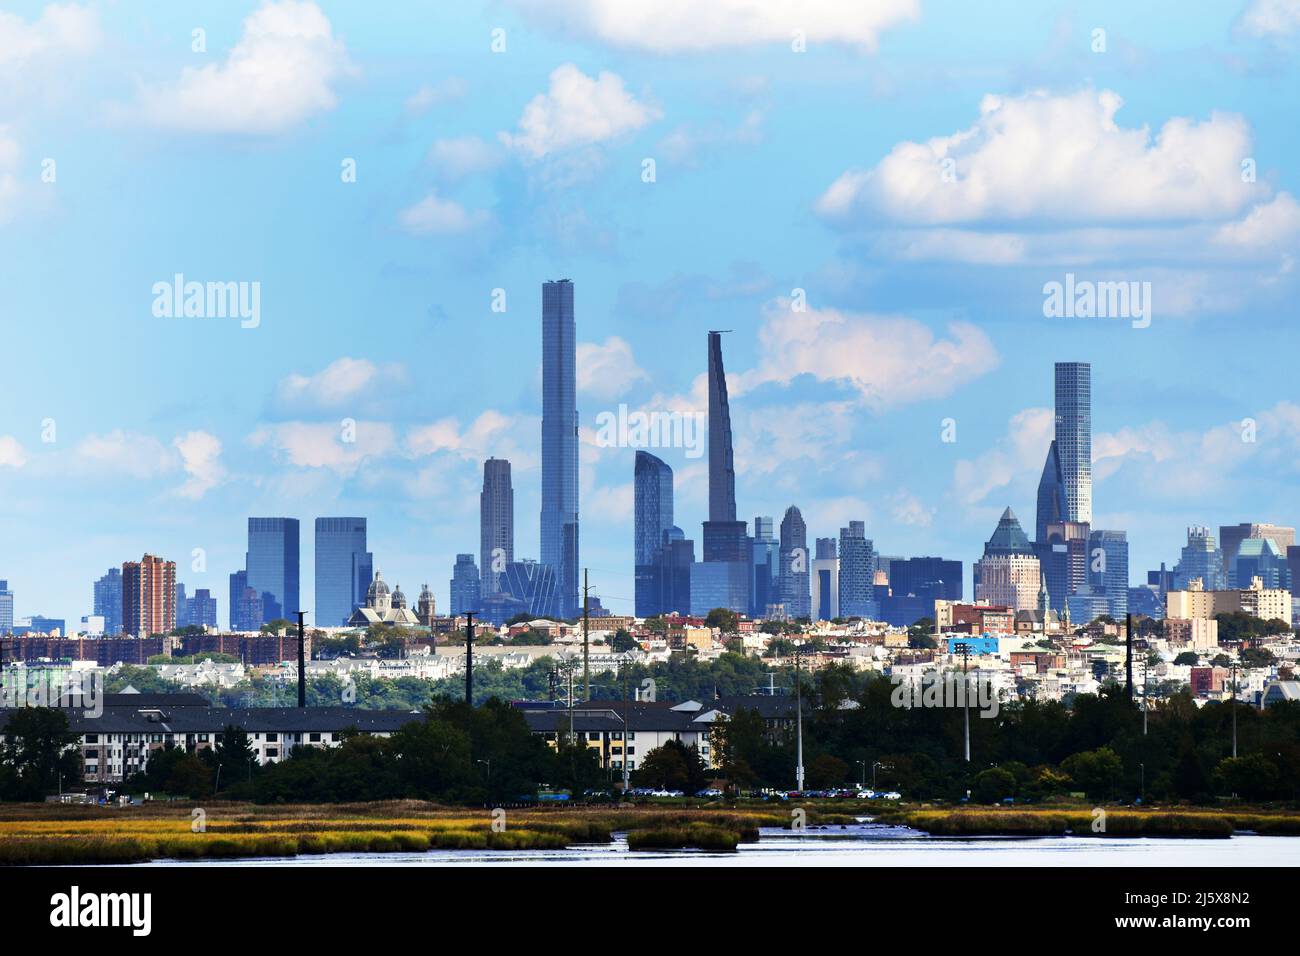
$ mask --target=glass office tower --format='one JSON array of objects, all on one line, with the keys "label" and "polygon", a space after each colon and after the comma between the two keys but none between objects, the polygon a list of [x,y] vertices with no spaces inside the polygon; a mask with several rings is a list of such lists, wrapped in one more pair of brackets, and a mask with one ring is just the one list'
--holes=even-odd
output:
[{"label": "glass office tower", "polygon": [[263,603],[263,623],[280,618],[292,619],[301,608],[299,589],[300,558],[299,543],[299,521],[291,518],[261,518],[249,517],[248,522],[248,549],[246,557],[247,586],[256,591]]},{"label": "glass office tower", "polygon": [[542,292],[542,474],[540,532],[540,561],[555,569],[559,614],[564,617],[576,617],[578,606],[578,415],[576,407],[576,330],[573,283],[568,279],[543,283]]},{"label": "glass office tower", "polygon": [[323,517],[315,519],[315,624],[324,627],[342,626],[363,603],[373,577],[373,555],[367,549],[367,519],[363,517]]}]

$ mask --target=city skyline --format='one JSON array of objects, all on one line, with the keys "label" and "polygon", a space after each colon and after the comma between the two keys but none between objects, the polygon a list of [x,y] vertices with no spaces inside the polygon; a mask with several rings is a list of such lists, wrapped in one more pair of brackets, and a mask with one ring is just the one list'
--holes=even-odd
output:
[{"label": "city skyline", "polygon": [[[234,91],[227,111],[202,123],[185,112],[183,75],[227,77],[263,25],[254,2],[209,13],[206,53],[191,50],[192,16],[184,11],[69,5],[65,15],[85,29],[50,32],[46,4],[18,0],[8,24],[32,55],[1,60],[8,118],[0,139],[0,258],[4,263],[9,373],[0,431],[0,576],[15,595],[15,614],[79,621],[106,570],[149,552],[173,561],[190,593],[207,588],[229,615],[228,576],[244,566],[247,517],[365,515],[376,564],[412,592],[427,579],[444,609],[455,555],[476,552],[483,461],[493,456],[512,462],[518,555],[543,555],[531,515],[542,515],[540,283],[564,275],[582,288],[573,354],[580,558],[606,608],[631,611],[635,583],[630,553],[635,449],[598,444],[595,416],[618,408],[703,413],[709,400],[699,343],[709,329],[725,328],[739,513],[779,517],[796,503],[811,541],[860,520],[878,552],[973,561],[1008,505],[1030,532],[1054,418],[1054,361],[1091,364],[1093,529],[1125,530],[1131,583],[1178,557],[1189,527],[1300,522],[1292,500],[1300,454],[1300,405],[1260,356],[1294,352],[1299,172],[1284,160],[1300,145],[1290,101],[1297,63],[1238,11],[1105,3],[1088,12],[1108,31],[1103,53],[1079,14],[923,3],[924,16],[857,37],[830,24],[799,54],[772,38],[700,36],[697,51],[538,21],[512,2],[492,11],[407,10],[401,31],[375,31],[357,10],[274,4],[327,38],[309,58],[317,85],[258,114]],[[155,314],[154,285],[175,279],[258,285],[258,322]],[[1150,281],[1149,315],[1128,320],[1044,314],[1046,285]],[[650,448],[675,472],[675,522],[701,553],[709,493],[706,464],[677,448]],[[592,126],[571,121],[589,101],[605,106]],[[972,68],[941,54],[959,34]],[[299,566],[314,566],[314,540],[304,535]],[[500,27],[509,52],[493,54],[488,39]]]}]

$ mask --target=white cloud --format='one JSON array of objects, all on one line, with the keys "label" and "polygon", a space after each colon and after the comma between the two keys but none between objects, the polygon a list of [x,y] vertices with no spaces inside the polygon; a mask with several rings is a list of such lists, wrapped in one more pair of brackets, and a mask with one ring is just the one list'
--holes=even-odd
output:
[{"label": "white cloud", "polygon": [[27,463],[26,451],[17,439],[8,435],[0,435],[0,467],[21,468]]},{"label": "white cloud", "polygon": [[346,431],[341,424],[327,423],[290,422],[260,427],[249,436],[250,445],[257,448],[268,447],[294,467],[332,470],[344,476],[354,474],[363,463],[377,459],[392,452],[397,445],[392,426],[382,422],[356,421],[354,431]]},{"label": "white cloud", "polygon": [[493,169],[502,162],[501,148],[476,136],[436,140],[429,149],[427,158],[430,164],[445,178],[454,180]]},{"label": "white cloud", "polygon": [[931,527],[937,509],[933,507],[927,507],[915,495],[901,491],[890,497],[891,517],[895,523],[915,527]]},{"label": "white cloud", "polygon": [[1055,416],[1053,410],[1044,408],[1030,408],[1018,412],[1010,419],[1006,434],[973,459],[961,459],[955,465],[953,483],[955,495],[965,505],[979,505],[991,494],[1019,482],[1026,487],[1035,487],[1045,463],[1047,452],[1055,431]]},{"label": "white cloud", "polygon": [[399,222],[408,233],[418,236],[449,235],[461,234],[473,230],[487,221],[487,214],[481,211],[470,212],[453,200],[441,198],[432,191],[422,199],[399,213]]},{"label": "white cloud", "polygon": [[367,359],[345,357],[338,358],[320,371],[310,375],[291,373],[280,382],[277,391],[277,399],[284,406],[290,408],[339,408],[369,400],[375,391],[387,384],[404,383],[406,379],[405,369],[401,365],[395,364],[381,366]]},{"label": "white cloud", "polygon": [[268,134],[295,127],[314,115],[336,107],[335,82],[353,71],[342,42],[335,38],[329,21],[316,3],[282,0],[264,4],[244,19],[242,36],[223,61],[198,68],[186,67],[174,83],[140,88],[132,113],[144,121],[162,127],[201,132]]},{"label": "white cloud", "polygon": [[5,222],[12,214],[18,198],[19,188],[16,173],[20,151],[17,141],[11,136],[7,126],[0,124],[0,223]]},{"label": "white cloud", "polygon": [[482,412],[467,428],[462,429],[458,420],[450,417],[410,430],[405,442],[413,455],[422,456],[446,452],[452,453],[467,460],[475,460],[488,457],[493,447],[518,424],[518,420],[493,409]]},{"label": "white cloud", "polygon": [[601,398],[614,398],[627,392],[635,382],[648,379],[646,372],[636,363],[631,347],[627,341],[617,336],[610,336],[603,344],[591,343],[577,343],[576,354],[577,389]]},{"label": "white cloud", "polygon": [[63,57],[88,53],[98,47],[101,38],[97,11],[87,6],[54,3],[45,7],[37,20],[29,23],[20,16],[0,11],[0,68],[23,64],[42,57]]},{"label": "white cloud", "polygon": [[1256,205],[1242,220],[1220,226],[1214,236],[1215,241],[1222,244],[1252,250],[1269,248],[1285,242],[1292,242],[1300,233],[1300,205],[1290,193],[1280,192],[1269,202]]},{"label": "white cloud", "polygon": [[714,0],[705,4],[690,0],[662,0],[653,4],[628,3],[624,0],[514,0],[514,5],[548,22],[561,21],[572,29],[618,47],[664,53],[695,52],[772,43],[791,44],[797,30],[805,36],[808,43],[840,43],[873,52],[876,48],[879,34],[886,29],[919,18],[919,0]]},{"label": "white cloud", "polygon": [[552,71],[548,91],[533,98],[524,109],[518,124],[518,133],[500,133],[500,139],[505,145],[533,159],[539,159],[571,148],[594,145],[639,129],[662,117],[662,112],[655,106],[642,103],[625,90],[622,78],[604,70],[593,80],[570,62]]},{"label": "white cloud", "polygon": [[176,453],[154,437],[125,431],[118,429],[102,435],[90,435],[78,443],[75,450],[81,464],[98,472],[110,472],[124,474],[137,479],[151,479],[176,469],[178,461]]},{"label": "white cloud", "polygon": [[225,480],[226,472],[220,460],[222,444],[216,437],[204,431],[191,431],[175,439],[172,444],[180,454],[182,467],[189,477],[176,491],[181,497],[198,499]]},{"label": "white cloud", "polygon": [[804,373],[823,381],[838,381],[852,386],[866,404],[878,409],[951,394],[956,388],[995,369],[1001,360],[991,340],[981,329],[967,322],[949,322],[946,338],[937,337],[925,324],[904,317],[857,314],[825,308],[794,312],[789,299],[779,299],[768,309],[759,335],[761,359],[754,369],[735,376],[735,395],[769,382],[787,384]]},{"label": "white cloud", "polygon": [[1300,27],[1300,0],[1252,0],[1248,7],[1244,10],[1237,23],[1238,30],[1248,35],[1258,37],[1283,36],[1295,33]]},{"label": "white cloud", "polygon": [[900,142],[873,169],[845,171],[819,198],[816,209],[827,218],[839,220],[885,216],[897,222],[916,225],[1018,221],[1081,223],[1173,221],[1228,218],[1266,195],[1263,185],[1242,182],[1240,162],[1251,154],[1251,136],[1246,120],[1236,114],[1214,113],[1204,122],[1176,116],[1165,122],[1153,139],[1148,127],[1123,128],[1115,120],[1123,101],[1115,92],[1086,90],[1060,97],[1039,91],[1016,97],[985,96],[976,122],[966,129],[922,143]]},{"label": "white cloud", "polygon": [[615,524],[626,523],[632,519],[634,507],[634,492],[632,483],[628,482],[614,486],[600,486],[584,491],[582,505],[584,518]]}]

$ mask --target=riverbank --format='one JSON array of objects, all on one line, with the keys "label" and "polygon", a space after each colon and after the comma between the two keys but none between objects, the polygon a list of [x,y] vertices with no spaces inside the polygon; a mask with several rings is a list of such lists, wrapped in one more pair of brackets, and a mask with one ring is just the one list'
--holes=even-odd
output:
[{"label": "riverbank", "polygon": [[169,860],[224,860],[336,856],[340,854],[409,856],[439,851],[550,852],[609,846],[618,840],[633,849],[660,850],[692,849],[735,854],[739,844],[758,845],[761,831],[805,831],[813,833],[851,829],[864,814],[885,825],[936,838],[995,837],[1168,837],[1224,840],[1238,834],[1300,835],[1300,812],[1274,809],[1105,808],[1104,815],[1087,806],[1050,806],[1027,808],[847,805],[842,801],[689,806],[454,808],[415,800],[369,804],[265,806],[239,803],[153,803],[142,806],[114,807],[19,804],[0,806],[0,865],[114,864]]}]

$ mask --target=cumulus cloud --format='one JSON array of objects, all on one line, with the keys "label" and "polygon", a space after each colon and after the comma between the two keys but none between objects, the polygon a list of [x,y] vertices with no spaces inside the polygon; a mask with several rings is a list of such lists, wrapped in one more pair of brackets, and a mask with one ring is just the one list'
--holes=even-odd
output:
[{"label": "cumulus cloud", "polygon": [[37,20],[29,22],[18,15],[0,11],[0,70],[28,63],[42,57],[63,57],[71,55],[83,55],[94,50],[99,45],[101,37],[97,12],[88,6],[54,3],[45,7]]},{"label": "cumulus cloud", "polygon": [[405,368],[399,364],[379,365],[367,359],[360,359],[345,356],[335,360],[318,372],[311,374],[291,373],[279,383],[276,394],[277,402],[286,409],[316,408],[336,409],[370,403],[376,396],[376,392],[386,385],[406,382]]},{"label": "cumulus cloud", "polygon": [[462,428],[458,420],[450,417],[414,429],[407,435],[406,444],[412,454],[419,456],[433,455],[439,453],[451,453],[465,459],[474,461],[489,456],[502,438],[518,424],[518,420],[492,408],[480,414],[467,428]]},{"label": "cumulus cloud", "polygon": [[618,47],[668,54],[777,43],[790,44],[798,32],[810,43],[838,43],[874,52],[881,31],[919,18],[919,0],[716,0],[704,5],[693,0],[662,0],[654,4],[630,4],[622,0],[513,0],[514,5],[550,23],[558,20],[574,31]]},{"label": "cumulus cloud", "polygon": [[391,453],[397,445],[392,426],[382,422],[358,421],[352,426],[336,423],[316,423],[296,421],[260,427],[249,436],[249,443],[256,448],[268,448],[278,457],[296,467],[311,469],[327,469],[345,476],[353,475],[363,464]]},{"label": "cumulus cloud", "polygon": [[1047,451],[1055,431],[1055,416],[1053,410],[1044,408],[1029,408],[1016,413],[1010,420],[1005,434],[975,458],[959,460],[954,469],[953,487],[957,499],[967,505],[981,504],[994,492],[1007,488],[1016,481],[1037,483],[1046,459]]},{"label": "cumulus cloud", "polygon": [[1237,28],[1240,32],[1257,37],[1276,37],[1287,36],[1300,30],[1300,0],[1252,0],[1248,7],[1244,10],[1237,22]]},{"label": "cumulus cloud", "polygon": [[25,450],[19,441],[11,435],[0,435],[0,467],[21,468],[27,463],[27,459]]},{"label": "cumulus cloud", "polygon": [[198,499],[225,480],[226,472],[220,460],[222,444],[216,437],[204,431],[195,430],[177,437],[173,442],[173,447],[179,452],[182,468],[189,477],[177,490],[177,494],[184,498]]},{"label": "cumulus cloud", "polygon": [[890,515],[894,522],[901,525],[916,527],[930,527],[937,509],[923,504],[918,497],[907,492],[901,491],[890,497]]},{"label": "cumulus cloud", "polygon": [[950,322],[942,338],[921,322],[903,317],[852,313],[831,309],[811,309],[796,313],[788,299],[778,299],[767,311],[759,336],[761,359],[756,367],[735,377],[736,395],[768,382],[787,384],[800,375],[809,374],[819,380],[846,383],[858,392],[862,401],[877,409],[951,394],[956,388],[995,369],[1001,360],[991,340],[981,329],[967,322]]},{"label": "cumulus cloud", "polygon": [[10,133],[7,126],[0,124],[0,223],[5,222],[12,214],[18,199],[19,187],[16,173],[20,151],[17,141]]},{"label": "cumulus cloud", "polygon": [[526,106],[519,120],[517,133],[500,133],[500,139],[505,145],[534,160],[577,147],[595,145],[637,130],[662,117],[658,107],[640,102],[625,89],[623,81],[617,74],[603,71],[593,78],[585,74],[571,62],[557,68],[550,74],[548,91],[534,97]]},{"label": "cumulus cloud", "polygon": [[401,211],[398,216],[401,226],[410,234],[421,237],[462,234],[470,231],[487,222],[487,214],[480,210],[471,212],[455,201],[442,198],[431,190],[423,199]]},{"label": "cumulus cloud", "polygon": [[461,99],[466,95],[468,88],[466,81],[459,77],[452,76],[436,84],[424,84],[404,102],[404,109],[407,115],[413,117],[423,115],[434,107]]},{"label": "cumulus cloud", "polygon": [[176,468],[178,461],[176,453],[154,437],[117,429],[102,435],[91,434],[77,444],[75,452],[82,465],[92,467],[95,471],[123,474],[136,479],[152,479]]},{"label": "cumulus cloud", "polygon": [[883,215],[899,223],[919,225],[1017,221],[1083,223],[1171,221],[1227,218],[1264,196],[1264,186],[1242,181],[1240,163],[1250,155],[1251,135],[1246,121],[1236,114],[1214,113],[1204,122],[1173,116],[1153,135],[1147,127],[1122,127],[1115,119],[1124,101],[1113,91],[1086,90],[1059,96],[1039,91],[1016,97],[985,96],[978,119],[969,128],[925,141],[899,143],[874,168],[846,170],[818,199],[816,209],[833,221]]},{"label": "cumulus cloud", "polygon": [[1289,193],[1281,192],[1269,202],[1256,205],[1240,221],[1228,223],[1218,228],[1213,239],[1220,244],[1248,250],[1264,249],[1294,240],[1300,233],[1300,204]]},{"label": "cumulus cloud", "polygon": [[197,132],[267,134],[295,127],[314,115],[334,109],[337,103],[336,81],[353,71],[342,42],[335,38],[329,21],[316,3],[284,0],[264,4],[244,19],[242,36],[223,61],[198,68],[186,67],[174,83],[142,86],[129,114],[156,126]]},{"label": "cumulus cloud", "polygon": [[627,341],[617,336],[610,336],[603,344],[591,343],[578,343],[576,349],[577,388],[600,398],[614,398],[627,392],[635,382],[649,379],[647,373],[636,363],[631,347]]}]

